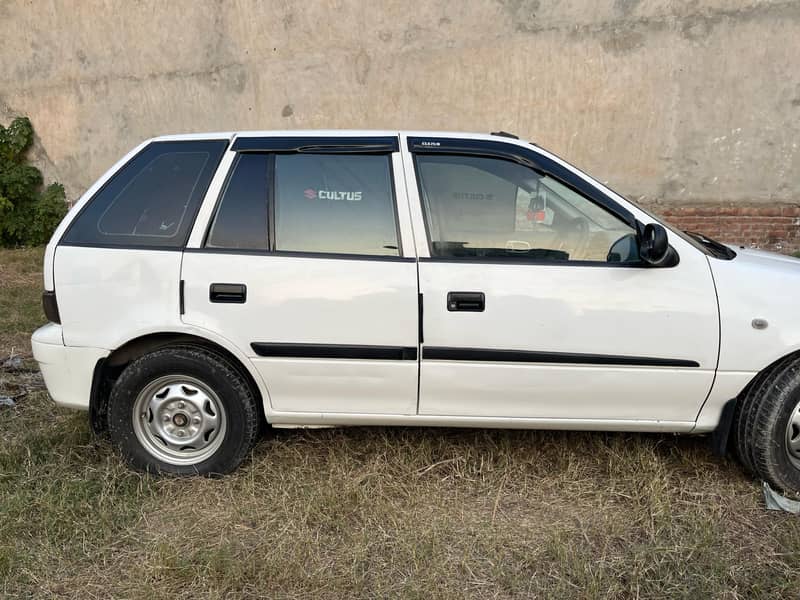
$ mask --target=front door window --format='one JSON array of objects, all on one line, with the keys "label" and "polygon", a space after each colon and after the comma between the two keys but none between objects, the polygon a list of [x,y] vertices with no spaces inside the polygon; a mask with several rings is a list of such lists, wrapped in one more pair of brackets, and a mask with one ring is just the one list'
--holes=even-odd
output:
[{"label": "front door window", "polygon": [[518,163],[496,158],[465,156],[421,155],[416,158],[424,204],[426,222],[429,232],[432,257],[532,259],[548,261],[638,262],[634,230],[617,217],[555,179]]}]

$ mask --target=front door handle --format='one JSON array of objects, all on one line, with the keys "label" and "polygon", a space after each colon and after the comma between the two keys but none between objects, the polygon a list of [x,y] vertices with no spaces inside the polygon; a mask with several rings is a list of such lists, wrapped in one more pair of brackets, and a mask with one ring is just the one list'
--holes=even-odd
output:
[{"label": "front door handle", "polygon": [[246,303],[247,290],[246,285],[242,284],[222,283],[211,283],[209,291],[209,300],[213,303]]},{"label": "front door handle", "polygon": [[485,297],[483,292],[449,292],[447,295],[447,310],[451,312],[457,311],[474,312],[483,312],[485,309]]}]

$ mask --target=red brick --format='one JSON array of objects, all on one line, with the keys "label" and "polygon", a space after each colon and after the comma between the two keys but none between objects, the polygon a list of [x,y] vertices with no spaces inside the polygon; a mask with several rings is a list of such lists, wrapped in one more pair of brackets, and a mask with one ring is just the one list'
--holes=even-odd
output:
[{"label": "red brick", "polygon": [[758,208],[758,215],[762,217],[778,217],[782,216],[782,208],[778,206],[766,206]]},{"label": "red brick", "polygon": [[739,208],[735,207],[731,207],[723,206],[716,210],[714,214],[721,216],[734,216],[739,214]]},{"label": "red brick", "polygon": [[672,203],[666,206],[656,206],[654,210],[665,217],[668,222],[682,229],[699,232],[727,242],[748,246],[752,245],[787,253],[796,252],[800,246],[800,204],[765,203],[735,203],[713,204],[706,203],[677,205]]}]

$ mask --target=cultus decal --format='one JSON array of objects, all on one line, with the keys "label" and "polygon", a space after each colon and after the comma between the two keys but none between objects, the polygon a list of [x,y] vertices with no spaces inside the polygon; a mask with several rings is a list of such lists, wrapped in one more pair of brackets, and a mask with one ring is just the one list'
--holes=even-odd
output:
[{"label": "cultus decal", "polygon": [[357,201],[361,201],[362,197],[362,191],[347,191],[325,190],[322,189],[316,190],[309,188],[303,191],[305,197],[308,199],[335,200]]},{"label": "cultus decal", "polygon": [[453,192],[452,197],[457,200],[485,200],[490,201],[494,199],[494,194],[484,193],[460,192]]}]

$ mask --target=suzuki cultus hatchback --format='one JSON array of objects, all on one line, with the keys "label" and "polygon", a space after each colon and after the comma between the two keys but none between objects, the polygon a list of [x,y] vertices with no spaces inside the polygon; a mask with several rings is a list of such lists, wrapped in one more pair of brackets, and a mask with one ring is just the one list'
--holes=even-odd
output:
[{"label": "suzuki cultus hatchback", "polygon": [[245,458],[264,422],[274,427],[349,425],[410,425],[710,433],[718,451],[732,445],[747,469],[783,490],[800,490],[800,263],[796,259],[722,245],[703,236],[675,230],[549,152],[509,135],[379,131],[296,131],[167,136],[146,141],[123,158],[86,192],[55,231],[45,254],[43,302],[50,323],[33,333],[32,345],[50,393],[57,404],[88,410],[95,430],[107,430],[122,454],[137,468],[181,474],[229,472]]}]

